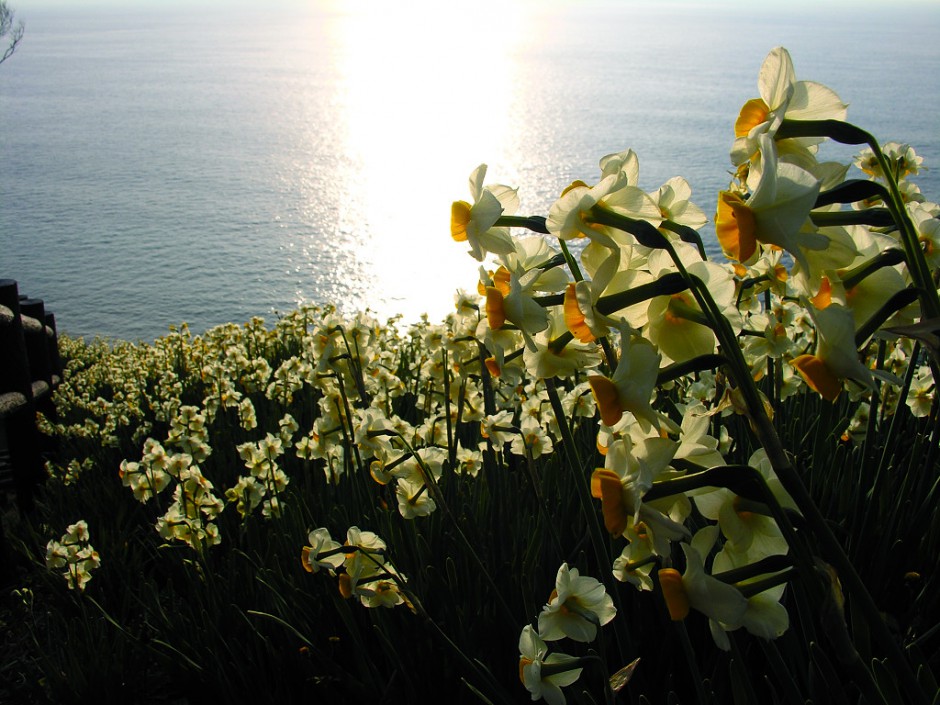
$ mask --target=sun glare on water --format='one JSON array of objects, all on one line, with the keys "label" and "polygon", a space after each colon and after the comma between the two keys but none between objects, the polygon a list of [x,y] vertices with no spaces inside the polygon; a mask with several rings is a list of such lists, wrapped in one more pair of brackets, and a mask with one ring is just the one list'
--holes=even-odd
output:
[{"label": "sun glare on water", "polygon": [[371,304],[383,314],[401,313],[407,322],[425,311],[434,319],[452,310],[455,289],[475,287],[477,265],[448,234],[450,202],[468,197],[467,178],[478,164],[505,152],[513,87],[512,34],[518,21],[517,12],[501,8],[498,14],[456,3],[419,2],[406,4],[370,2],[351,5],[336,3],[332,34],[340,91],[338,107],[345,141],[336,148],[343,154],[345,183],[337,185],[346,198],[345,216],[352,231],[367,233],[359,244]]}]

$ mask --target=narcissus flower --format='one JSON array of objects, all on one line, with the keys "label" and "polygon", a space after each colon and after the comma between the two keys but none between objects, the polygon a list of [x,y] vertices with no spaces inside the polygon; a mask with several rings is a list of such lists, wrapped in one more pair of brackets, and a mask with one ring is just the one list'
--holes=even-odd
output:
[{"label": "narcissus flower", "polygon": [[590,642],[596,637],[597,627],[605,625],[613,619],[616,613],[611,597],[607,594],[603,584],[594,578],[580,575],[577,568],[569,568],[568,563],[563,563],[557,572],[555,588],[538,618],[539,634],[546,641],[558,640],[566,636],[578,642]]},{"label": "narcissus flower", "polygon": [[533,701],[544,698],[549,705],[565,705],[566,699],[560,687],[571,685],[577,681],[582,671],[577,658],[561,653],[549,654],[547,644],[535,631],[531,625],[526,625],[521,632],[519,643],[519,679],[531,694]]},{"label": "narcissus flower", "polygon": [[639,439],[635,444],[626,433],[609,444],[605,458],[605,467],[596,469],[591,476],[591,495],[600,500],[605,527],[612,536],[618,537],[631,530],[639,533],[638,524],[644,524],[643,533],[648,539],[654,553],[661,555],[668,554],[670,542],[690,535],[684,526],[656,507],[643,502],[643,498],[657,478],[667,470],[678,446],[674,441],[656,436]]},{"label": "narcissus flower", "polygon": [[801,233],[802,229],[816,201],[820,187],[819,182],[811,173],[795,165],[776,161],[769,135],[763,135],[759,142],[765,163],[760,180],[750,197],[745,200],[742,195],[733,191],[720,192],[715,220],[717,238],[727,256],[740,262],[747,262],[758,252],[758,243],[776,246],[789,252],[806,271],[810,268],[801,248],[824,249],[828,244],[828,239],[813,233]]},{"label": "narcissus flower", "polygon": [[398,478],[395,491],[398,502],[399,511],[403,518],[410,519],[420,516],[428,516],[436,509],[436,505],[429,495],[427,485],[423,482],[416,482],[413,478]]},{"label": "narcissus flower", "polygon": [[515,436],[511,443],[510,451],[514,454],[522,456],[530,456],[533,460],[551,453],[553,449],[553,442],[536,418],[529,416],[523,418],[520,424],[520,433]]},{"label": "narcissus flower", "polygon": [[92,576],[91,572],[99,567],[101,562],[99,555],[89,542],[90,538],[87,524],[83,519],[67,527],[66,533],[57,541],[52,539],[47,543],[46,552],[46,564],[49,569],[56,570],[61,570],[69,588],[82,592]]},{"label": "narcissus flower", "polygon": [[[705,571],[704,559],[699,550],[687,543],[681,544],[686,560],[686,568],[682,574],[672,568],[660,569],[658,573],[659,580],[671,619],[677,621],[684,620],[693,608],[730,629],[736,629],[742,625],[748,606],[747,600],[738,589],[711,576]],[[709,531],[717,529],[713,527],[706,527]]]},{"label": "narcissus flower", "polygon": [[526,371],[532,376],[539,379],[558,377],[570,377],[598,366],[602,360],[597,345],[593,343],[568,342],[563,348],[558,343],[558,338],[565,333],[564,321],[561,316],[550,313],[548,328],[532,337],[522,353]]},{"label": "narcissus flower", "polygon": [[649,196],[638,187],[628,185],[626,175],[622,173],[610,173],[593,187],[578,180],[566,188],[559,199],[550,207],[546,225],[550,233],[563,240],[586,237],[607,247],[614,247],[616,242],[631,242],[632,238],[618,230],[589,222],[592,209],[599,205],[630,217],[651,220],[657,227],[662,220],[659,209]]},{"label": "narcissus flower", "polygon": [[[677,293],[656,296],[649,300],[647,311],[647,323],[643,332],[656,347],[666,361],[683,362],[699,356],[713,353],[717,344],[717,339],[711,323],[701,309],[693,293],[687,289]],[[678,242],[673,246],[689,274],[699,279],[709,291],[712,298],[733,328],[739,329],[741,325],[741,316],[735,305],[735,285],[732,275],[727,268],[710,261],[702,260],[696,248],[686,243]],[[658,279],[677,270],[670,256],[664,250],[657,250],[649,256],[649,269]]]},{"label": "narcissus flower", "polygon": [[662,218],[697,230],[706,225],[707,217],[703,211],[689,200],[691,196],[691,188],[686,179],[682,177],[673,177],[660,187],[651,197],[659,209]]},{"label": "narcissus flower", "polygon": [[[776,47],[767,55],[760,69],[758,84],[760,97],[745,102],[735,123],[735,141],[731,151],[732,164],[739,165],[745,163],[756,153],[758,140],[763,136],[774,136],[785,118],[799,120],[845,119],[847,107],[831,89],[819,83],[808,81],[797,81],[791,57],[785,48]],[[804,145],[822,140],[803,140]]]},{"label": "narcissus flower", "polygon": [[632,584],[640,591],[653,591],[653,582],[650,574],[654,565],[652,546],[647,535],[645,526],[641,523],[624,531],[624,536],[628,538],[629,542],[619,557],[614,560],[612,568],[614,576],[618,580]]},{"label": "narcissus flower", "polygon": [[810,387],[828,401],[834,401],[841,391],[844,380],[850,379],[870,389],[874,388],[872,373],[859,359],[855,341],[854,319],[850,310],[837,304],[832,304],[821,310],[807,303],[807,308],[816,326],[817,344],[816,353],[800,355],[790,362]]},{"label": "narcissus flower", "polygon": [[[787,610],[780,602],[786,587],[785,583],[772,587],[747,599],[747,608],[740,624],[750,633],[765,639],[774,639],[785,633],[789,626],[789,616]],[[755,558],[736,553],[726,544],[723,550],[716,555],[713,562],[713,570],[717,573],[743,567],[753,562]],[[730,643],[725,633],[729,626],[710,620],[710,626],[713,637],[717,645],[724,650],[730,650]],[[743,586],[750,581],[739,583]]]},{"label": "narcissus flower", "polygon": [[604,424],[611,427],[616,425],[626,411],[630,411],[645,428],[652,426],[658,429],[664,424],[672,430],[676,426],[666,417],[653,409],[650,402],[656,383],[661,357],[652,343],[624,328],[621,335],[621,354],[617,367],[612,378],[595,375],[588,379]]},{"label": "narcissus flower", "polygon": [[303,547],[301,553],[301,562],[305,571],[316,574],[322,567],[333,571],[343,564],[345,556],[341,550],[341,544],[332,539],[327,529],[320,527],[308,533],[308,545]]},{"label": "narcissus flower", "polygon": [[522,273],[511,273],[509,284],[509,291],[506,295],[497,287],[486,287],[486,312],[488,325],[494,330],[499,330],[508,321],[516,325],[524,335],[532,335],[546,329],[549,324],[547,311],[532,297],[532,289],[543,270],[537,269]]},{"label": "narcissus flower", "polygon": [[451,216],[451,234],[453,239],[460,242],[465,241],[470,245],[470,255],[481,262],[487,253],[506,254],[513,252],[514,248],[508,229],[494,227],[501,214],[512,215],[518,209],[518,198],[516,190],[504,185],[495,185],[483,186],[487,166],[483,163],[472,172],[469,182],[473,204],[463,201],[453,202]]}]

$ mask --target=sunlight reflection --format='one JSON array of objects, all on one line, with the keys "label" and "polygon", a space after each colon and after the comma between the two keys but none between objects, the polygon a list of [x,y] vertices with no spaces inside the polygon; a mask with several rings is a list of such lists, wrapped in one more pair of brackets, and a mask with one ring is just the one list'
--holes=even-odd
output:
[{"label": "sunlight reflection", "polygon": [[369,305],[383,313],[402,312],[407,321],[426,311],[435,319],[452,310],[455,289],[475,286],[477,265],[448,234],[449,205],[454,199],[467,198],[467,177],[479,163],[507,152],[514,68],[512,36],[522,19],[504,2],[495,14],[483,5],[461,8],[460,4],[421,2],[406,5],[367,2],[342,11],[334,24],[341,98],[338,106],[345,129],[343,191],[352,199],[348,225],[363,233],[360,256],[371,279]]}]

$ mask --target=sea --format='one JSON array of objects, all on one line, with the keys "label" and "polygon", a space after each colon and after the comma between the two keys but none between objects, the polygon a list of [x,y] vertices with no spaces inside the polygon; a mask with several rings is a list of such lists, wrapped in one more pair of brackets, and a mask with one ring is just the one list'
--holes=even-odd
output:
[{"label": "sea", "polygon": [[[481,163],[488,164],[487,182],[518,187],[523,215],[543,215],[571,180],[597,181],[601,156],[631,148],[640,156],[640,186],[652,192],[673,175],[687,178],[698,206],[711,216],[719,190],[729,185],[733,122],[743,102],[757,95],[758,70],[768,51],[781,44],[790,51],[798,79],[818,81],[834,89],[849,106],[849,119],[884,141],[910,143],[929,168],[915,180],[930,201],[940,199],[940,2],[579,2],[277,1],[250,3],[43,2],[22,0],[12,5],[25,26],[24,40],[0,69],[0,278],[17,280],[20,293],[43,300],[60,330],[71,335],[150,342],[185,321],[196,334],[223,323],[276,318],[304,302],[335,305],[346,314],[367,310],[380,319],[439,320],[452,311],[457,290],[474,290],[480,266],[448,232],[451,202],[470,199],[468,176]],[[822,157],[851,160],[855,148],[824,145]],[[711,224],[702,231],[711,255],[719,255]]]}]

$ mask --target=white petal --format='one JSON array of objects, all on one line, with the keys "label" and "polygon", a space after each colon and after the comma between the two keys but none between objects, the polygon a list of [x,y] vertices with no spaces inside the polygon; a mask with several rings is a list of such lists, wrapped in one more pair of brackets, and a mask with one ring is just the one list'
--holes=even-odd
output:
[{"label": "white petal", "polygon": [[469,187],[474,202],[479,201],[483,188],[483,183],[487,169],[487,164],[480,164],[471,174],[469,180]]},{"label": "white petal", "polygon": [[761,66],[758,83],[760,96],[771,110],[775,110],[785,105],[790,96],[795,79],[795,73],[790,55],[784,47],[776,47],[768,55]]}]

